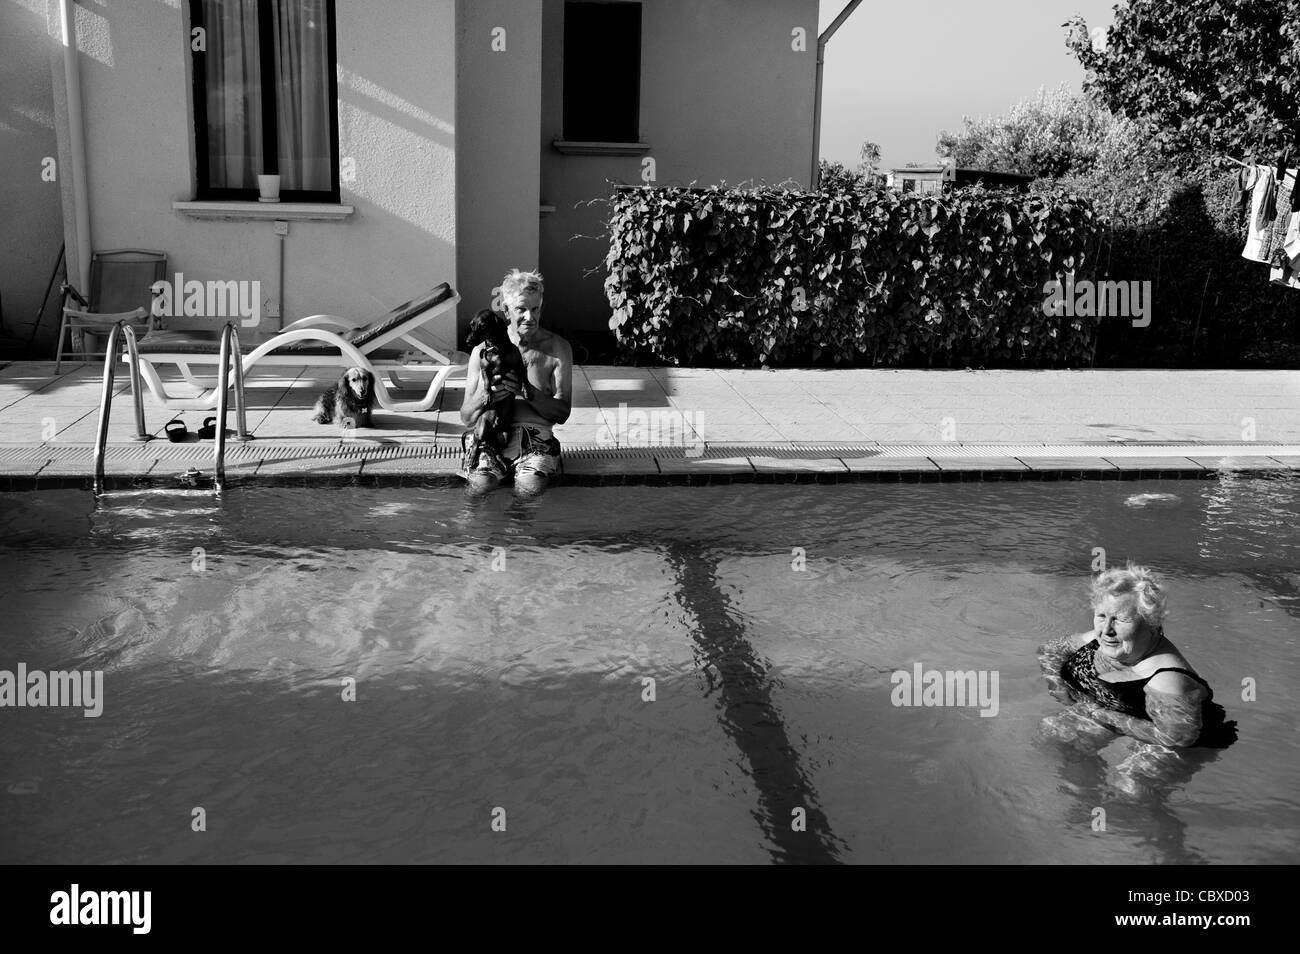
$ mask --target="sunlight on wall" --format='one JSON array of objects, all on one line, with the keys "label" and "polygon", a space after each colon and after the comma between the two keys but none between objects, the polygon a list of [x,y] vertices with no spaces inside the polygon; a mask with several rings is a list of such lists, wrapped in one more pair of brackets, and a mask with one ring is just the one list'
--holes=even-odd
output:
[{"label": "sunlight on wall", "polygon": [[40,109],[24,105],[15,105],[12,110],[16,114],[39,126],[50,129],[54,129],[54,116],[52,111]]},{"label": "sunlight on wall", "polygon": [[352,71],[339,68],[340,155],[355,159],[356,180],[345,184],[344,192],[371,203],[427,233],[453,245],[455,236],[454,175],[454,125]]},{"label": "sunlight on wall", "polygon": [[388,107],[411,117],[448,135],[454,135],[454,125],[439,118],[410,102],[390,92],[352,71],[339,67],[338,72],[338,82],[341,90],[346,88],[377,101]]},{"label": "sunlight on wall", "polygon": [[344,188],[344,201],[350,195],[369,202],[425,232],[451,244],[455,238],[454,191],[451,185],[454,177],[454,150],[348,103],[340,102],[340,150],[355,157],[357,172],[356,180]]},{"label": "sunlight on wall", "polygon": [[105,17],[79,5],[75,9],[77,44],[80,53],[110,68],[115,66],[111,37],[108,23]]}]

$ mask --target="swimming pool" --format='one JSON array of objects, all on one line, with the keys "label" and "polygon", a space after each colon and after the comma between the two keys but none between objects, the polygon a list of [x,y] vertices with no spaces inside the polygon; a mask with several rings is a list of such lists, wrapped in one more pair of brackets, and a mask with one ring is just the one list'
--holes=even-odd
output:
[{"label": "swimming pool", "polygon": [[[1206,481],[1146,481],[555,488],[535,503],[501,494],[471,502],[458,490],[241,488],[219,503],[202,493],[117,493],[97,502],[81,490],[0,494],[5,604],[0,670],[103,670],[103,714],[93,719],[70,707],[0,709],[0,862],[688,862],[1293,863],[1300,859],[1300,745],[1293,687],[1300,676],[1300,482],[1226,476]],[[1088,759],[1038,737],[1041,720],[1061,707],[1047,694],[1034,651],[1045,639],[1090,626],[1085,586],[1099,547],[1112,564],[1136,557],[1165,574],[1172,595],[1168,631],[1238,723],[1240,740],[1224,752],[1196,754],[1190,771],[1158,794],[1127,798],[1106,785],[1106,768],[1125,755],[1123,740]],[[923,669],[998,673],[997,715],[964,706],[894,706],[892,673]],[[1256,680],[1257,700],[1241,701],[1243,678]]]}]

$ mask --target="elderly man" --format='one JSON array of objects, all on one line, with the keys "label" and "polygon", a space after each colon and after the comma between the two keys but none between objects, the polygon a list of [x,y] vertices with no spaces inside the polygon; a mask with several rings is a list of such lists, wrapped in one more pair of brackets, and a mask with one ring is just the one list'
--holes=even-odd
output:
[{"label": "elderly man", "polygon": [[544,282],[539,272],[513,270],[503,278],[501,292],[510,338],[520,349],[528,376],[524,382],[512,375],[494,376],[491,382],[484,382],[481,367],[482,345],[476,346],[470,357],[461,418],[466,427],[474,427],[489,405],[514,394],[513,426],[509,442],[499,459],[489,453],[482,456],[477,469],[467,475],[470,491],[483,494],[497,487],[502,480],[513,474],[517,493],[537,494],[546,488],[548,478],[559,466],[560,444],[552,435],[552,426],[567,421],[571,410],[572,351],[568,341],[541,327]]}]

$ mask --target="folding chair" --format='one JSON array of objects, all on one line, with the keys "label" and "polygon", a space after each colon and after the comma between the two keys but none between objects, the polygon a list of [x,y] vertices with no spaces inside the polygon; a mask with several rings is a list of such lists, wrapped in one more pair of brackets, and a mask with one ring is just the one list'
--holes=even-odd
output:
[{"label": "folding chair", "polygon": [[[83,361],[87,358],[83,333],[89,331],[106,336],[117,321],[125,320],[141,337],[160,325],[152,313],[153,293],[150,286],[166,277],[167,255],[156,250],[120,249],[93,253],[90,275],[90,299],[86,299],[67,281],[60,286],[64,299],[62,321],[56,345],[56,373],[60,371],[62,358],[80,354]],[[72,350],[65,350],[65,340],[70,334]]]}]

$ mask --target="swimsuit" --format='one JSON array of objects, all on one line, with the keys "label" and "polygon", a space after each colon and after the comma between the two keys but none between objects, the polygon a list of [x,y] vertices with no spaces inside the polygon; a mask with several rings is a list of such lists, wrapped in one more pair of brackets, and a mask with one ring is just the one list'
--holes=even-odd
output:
[{"label": "swimsuit", "polygon": [[550,475],[558,471],[562,446],[553,435],[551,425],[529,422],[514,424],[511,429],[510,439],[499,455],[485,445],[482,449],[475,473],[488,474],[500,480],[513,473],[517,477],[524,474]]},{"label": "swimsuit", "polygon": [[1213,690],[1200,676],[1189,670],[1177,667],[1161,667],[1146,678],[1117,682],[1111,682],[1101,679],[1095,668],[1095,654],[1099,647],[1099,641],[1095,639],[1076,650],[1067,657],[1060,670],[1061,677],[1072,690],[1088,697],[1102,707],[1136,718],[1149,719],[1146,708],[1145,686],[1159,673],[1169,671],[1182,673],[1203,685],[1209,694],[1202,704],[1202,732],[1197,744],[1206,744],[1209,730],[1221,728],[1225,714],[1221,706],[1212,702]]}]

